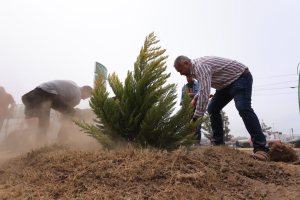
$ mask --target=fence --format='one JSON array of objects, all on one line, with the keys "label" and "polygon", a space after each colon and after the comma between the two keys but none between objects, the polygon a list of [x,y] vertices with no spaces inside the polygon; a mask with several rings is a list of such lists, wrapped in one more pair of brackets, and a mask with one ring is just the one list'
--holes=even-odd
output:
[{"label": "fence", "polygon": [[[12,116],[4,120],[4,122],[1,130],[0,131],[0,138],[3,139],[10,133],[19,129],[22,121],[25,117],[24,113],[25,107],[23,104],[17,104],[14,109],[13,112]],[[55,127],[59,125],[58,119],[57,115],[55,111],[51,109],[50,116],[50,118],[51,126]]]}]

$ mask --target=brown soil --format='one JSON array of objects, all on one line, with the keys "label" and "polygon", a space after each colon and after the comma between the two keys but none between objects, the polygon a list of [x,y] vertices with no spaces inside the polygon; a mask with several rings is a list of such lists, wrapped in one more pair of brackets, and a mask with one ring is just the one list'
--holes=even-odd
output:
[{"label": "brown soil", "polygon": [[101,151],[97,152],[68,150],[58,144],[37,149],[11,160],[0,167],[0,199],[132,199],[262,199],[300,199],[300,167],[296,165],[272,162],[267,163],[253,160],[248,154],[224,147],[208,147],[203,154],[195,153],[188,153],[182,149],[170,152],[146,149],[127,149],[115,151]]},{"label": "brown soil", "polygon": [[298,156],[296,151],[294,149],[294,145],[292,144],[276,144],[276,143],[272,145],[269,152],[270,158],[273,161],[278,162],[282,161],[283,162],[294,162],[298,160]]}]

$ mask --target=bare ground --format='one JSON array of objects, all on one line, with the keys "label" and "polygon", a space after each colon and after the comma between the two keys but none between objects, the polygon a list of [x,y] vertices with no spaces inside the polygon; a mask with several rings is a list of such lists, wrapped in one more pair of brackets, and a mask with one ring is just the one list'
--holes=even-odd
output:
[{"label": "bare ground", "polygon": [[22,155],[7,162],[0,167],[0,199],[132,199],[262,199],[300,199],[300,166],[278,162],[270,162],[266,163],[254,160],[245,153],[225,147],[209,147],[202,154],[196,153],[189,153],[182,149],[170,152],[147,149],[127,149],[115,151],[102,151],[94,152],[90,151],[70,150],[61,145],[53,145],[40,148]]}]

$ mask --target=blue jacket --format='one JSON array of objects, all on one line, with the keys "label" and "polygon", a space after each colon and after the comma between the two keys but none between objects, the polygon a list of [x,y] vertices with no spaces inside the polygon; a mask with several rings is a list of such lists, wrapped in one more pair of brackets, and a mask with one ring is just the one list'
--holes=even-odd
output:
[{"label": "blue jacket", "polygon": [[[188,93],[190,93],[194,92],[194,94],[195,96],[198,92],[199,88],[198,82],[195,80],[193,84],[193,91],[188,91]],[[184,89],[188,90],[188,82],[184,87],[183,85],[181,99],[180,104],[180,106],[183,99]]]}]

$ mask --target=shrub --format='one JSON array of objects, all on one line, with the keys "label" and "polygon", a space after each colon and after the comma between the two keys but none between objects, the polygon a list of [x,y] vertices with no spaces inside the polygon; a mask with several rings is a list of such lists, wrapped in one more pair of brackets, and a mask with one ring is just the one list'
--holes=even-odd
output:
[{"label": "shrub", "polygon": [[196,123],[188,124],[192,114],[192,110],[189,105],[190,101],[187,92],[184,94],[181,109],[173,115],[176,96],[176,84],[169,84],[167,81],[171,74],[165,72],[167,67],[165,64],[168,56],[163,56],[166,50],[154,45],[160,41],[155,39],[157,37],[152,33],[147,36],[134,65],[134,71],[128,71],[124,84],[119,79],[115,72],[108,76],[109,83],[115,95],[115,98],[108,98],[109,94],[106,90],[102,82],[103,78],[99,73],[99,78],[96,82],[95,88],[92,92],[92,96],[90,100],[90,105],[97,116],[96,122],[96,126],[85,123],[78,120],[74,120],[76,124],[82,128],[86,133],[93,137],[106,148],[114,148],[115,142],[121,138],[134,144],[145,148],[149,146],[161,149],[172,150],[181,146],[190,147],[195,141],[194,129],[202,122],[199,118]]}]

